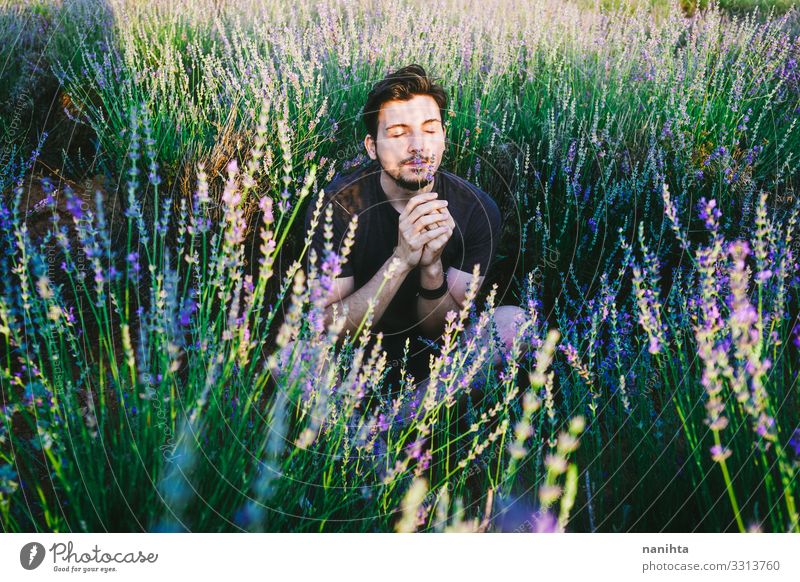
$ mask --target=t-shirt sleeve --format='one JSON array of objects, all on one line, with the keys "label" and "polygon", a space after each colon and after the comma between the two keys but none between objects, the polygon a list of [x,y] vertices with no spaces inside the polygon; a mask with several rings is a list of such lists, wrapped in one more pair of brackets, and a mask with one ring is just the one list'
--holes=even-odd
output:
[{"label": "t-shirt sleeve", "polygon": [[[325,191],[322,205],[317,225],[312,234],[310,247],[306,257],[306,270],[310,269],[310,250],[315,249],[317,257],[317,266],[319,267],[324,259],[325,238],[324,234],[325,230],[326,211],[329,205],[332,209],[332,243],[334,251],[340,253],[347,233],[352,215],[343,208],[329,192]],[[305,230],[306,236],[311,229],[311,223],[317,200],[312,199],[306,211],[305,222]],[[350,261],[353,253],[343,265],[342,263],[340,277],[346,277],[353,276],[353,269]]]},{"label": "t-shirt sleeve", "polygon": [[470,273],[477,262],[480,266],[480,276],[486,275],[497,251],[502,227],[501,215],[498,206],[489,198],[487,202],[480,201],[471,213],[469,218],[464,236],[464,247],[463,258],[459,265],[453,265],[459,270]]}]

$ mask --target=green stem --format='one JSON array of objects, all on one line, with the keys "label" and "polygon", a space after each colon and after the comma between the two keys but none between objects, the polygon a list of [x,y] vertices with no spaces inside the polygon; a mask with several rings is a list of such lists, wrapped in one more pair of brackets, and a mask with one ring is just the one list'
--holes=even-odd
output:
[{"label": "green stem", "polygon": [[[746,531],[743,521],[740,514],[740,511],[733,488],[729,472],[727,466],[726,461],[723,457],[719,462],[722,471],[731,505],[734,511],[735,518],[740,532],[743,533]],[[715,444],[721,448],[721,443],[718,430],[714,430],[713,433]]]}]

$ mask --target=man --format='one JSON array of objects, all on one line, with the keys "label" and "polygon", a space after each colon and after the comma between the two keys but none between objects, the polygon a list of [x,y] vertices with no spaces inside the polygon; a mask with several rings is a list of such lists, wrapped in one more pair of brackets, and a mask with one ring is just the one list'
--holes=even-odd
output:
[{"label": "man", "polygon": [[[326,303],[326,325],[331,323],[334,302],[339,315],[346,314],[344,331],[355,332],[367,311],[370,299],[375,298],[372,332],[382,331],[384,348],[397,369],[406,338],[410,338],[409,369],[417,381],[427,377],[430,347],[420,336],[438,340],[444,329],[448,310],[461,310],[475,263],[479,265],[481,284],[495,255],[501,230],[501,216],[495,201],[477,187],[447,171],[438,171],[445,149],[446,134],[443,122],[448,107],[445,90],[430,80],[420,65],[409,65],[389,75],[373,87],[362,110],[367,133],[363,143],[371,161],[349,175],[337,179],[324,190],[323,215],[326,205],[333,205],[333,250],[340,250],[353,214],[359,215],[354,245]],[[525,313],[518,307],[506,306],[496,309],[495,321],[500,336],[508,347],[514,336],[515,316]],[[318,257],[323,257],[323,228],[321,219],[311,241]],[[384,285],[384,274],[396,259],[397,268]],[[315,207],[311,203],[306,214],[306,232]]]}]

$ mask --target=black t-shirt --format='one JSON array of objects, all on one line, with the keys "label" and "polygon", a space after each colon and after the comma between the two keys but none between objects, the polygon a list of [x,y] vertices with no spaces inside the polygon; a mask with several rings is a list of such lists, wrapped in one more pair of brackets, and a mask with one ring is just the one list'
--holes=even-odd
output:
[{"label": "black t-shirt", "polygon": [[[342,267],[341,277],[354,276],[355,291],[368,282],[391,255],[398,242],[399,213],[390,203],[380,183],[381,167],[377,161],[370,161],[348,175],[337,177],[324,190],[323,204],[312,242],[318,258],[317,265],[321,265],[324,249],[324,232],[325,210],[329,204],[333,204],[333,248],[336,252],[342,247],[353,212],[358,214],[358,224],[352,249],[347,261]],[[437,200],[448,200],[448,209],[455,222],[455,229],[440,257],[445,271],[450,267],[471,273],[475,263],[480,264],[480,274],[486,276],[496,251],[501,229],[501,216],[498,206],[489,195],[465,180],[451,173],[440,169],[435,173],[432,191],[437,192]],[[373,331],[384,331],[384,338],[397,334],[405,336],[417,332],[416,305],[420,271],[418,266],[410,272],[387,308],[381,320],[373,324]],[[316,200],[312,199],[306,213],[305,232],[309,231]]]}]

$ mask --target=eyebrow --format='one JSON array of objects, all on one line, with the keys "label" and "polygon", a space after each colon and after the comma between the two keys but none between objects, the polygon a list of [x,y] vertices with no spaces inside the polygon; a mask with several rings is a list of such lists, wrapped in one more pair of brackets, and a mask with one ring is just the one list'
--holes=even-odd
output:
[{"label": "eyebrow", "polygon": [[[386,131],[396,127],[409,127],[409,125],[407,124],[399,123],[395,123],[385,128]],[[426,120],[421,124],[423,125],[427,124],[431,122],[437,122],[441,123],[440,119],[432,118],[430,119]]]}]

